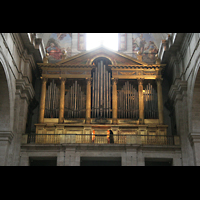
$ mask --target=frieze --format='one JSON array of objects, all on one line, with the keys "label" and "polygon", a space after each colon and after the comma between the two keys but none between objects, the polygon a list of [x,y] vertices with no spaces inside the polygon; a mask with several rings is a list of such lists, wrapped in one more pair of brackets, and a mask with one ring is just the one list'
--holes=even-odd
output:
[{"label": "frieze", "polygon": [[137,72],[120,72],[120,74],[125,75],[133,75]]},{"label": "frieze", "polygon": [[60,74],[62,72],[60,71],[46,71],[46,74]]},{"label": "frieze", "polygon": [[143,74],[146,75],[156,75],[156,72],[155,71],[151,72],[149,71],[143,71]]},{"label": "frieze", "polygon": [[68,74],[85,74],[85,71],[79,72],[81,71],[67,71]]},{"label": "frieze", "polygon": [[143,75],[143,71],[139,71],[138,70],[137,75]]}]

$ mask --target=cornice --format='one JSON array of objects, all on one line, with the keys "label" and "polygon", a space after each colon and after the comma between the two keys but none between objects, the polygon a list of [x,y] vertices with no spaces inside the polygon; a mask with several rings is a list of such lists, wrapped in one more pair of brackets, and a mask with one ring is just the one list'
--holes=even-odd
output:
[{"label": "cornice", "polygon": [[12,140],[14,136],[14,135],[12,131],[0,131],[0,141],[8,141],[10,144]]},{"label": "cornice", "polygon": [[107,65],[114,69],[159,69],[159,68],[163,69],[166,65],[167,64],[152,65],[148,64],[144,65],[131,65],[125,64],[127,65],[120,64],[118,65]]},{"label": "cornice", "polygon": [[28,102],[34,97],[35,93],[35,92],[31,83],[26,83],[28,82],[24,79],[17,79],[16,82],[16,94],[19,94],[21,98],[25,98],[27,101]]},{"label": "cornice", "polygon": [[184,95],[186,95],[187,87],[187,81],[183,81],[179,79],[176,79],[174,84],[171,87],[169,91],[168,95],[171,101],[172,100],[175,104],[177,100],[182,100]]},{"label": "cornice", "polygon": [[200,133],[198,132],[192,132],[188,134],[189,142],[190,140],[191,145],[194,145],[194,143],[200,143]]},{"label": "cornice", "polygon": [[162,42],[159,49],[158,56],[162,61],[162,63],[168,63],[170,56],[171,58],[172,52],[173,54],[175,53],[182,48],[183,42],[184,41],[185,41],[184,37],[185,38],[187,34],[185,33],[173,33],[173,34],[169,36],[166,40],[162,40]]}]

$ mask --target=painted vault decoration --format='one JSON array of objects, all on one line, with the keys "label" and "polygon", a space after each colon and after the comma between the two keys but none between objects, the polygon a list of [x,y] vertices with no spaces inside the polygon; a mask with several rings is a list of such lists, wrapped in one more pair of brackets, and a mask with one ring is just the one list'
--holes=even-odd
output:
[{"label": "painted vault decoration", "polygon": [[71,56],[72,40],[72,33],[52,33],[47,43],[46,48],[47,53],[48,51],[49,57],[49,63],[54,63],[59,62],[62,58],[62,54],[66,54],[68,58],[69,57]]},{"label": "painted vault decoration", "polygon": [[133,57],[136,58],[137,58],[137,54],[139,50],[140,51],[143,57],[143,61],[149,63],[154,63],[156,58],[155,57],[155,56],[158,52],[158,48],[155,43],[154,40],[154,39],[150,34],[146,33],[133,33],[132,36],[132,47]]}]

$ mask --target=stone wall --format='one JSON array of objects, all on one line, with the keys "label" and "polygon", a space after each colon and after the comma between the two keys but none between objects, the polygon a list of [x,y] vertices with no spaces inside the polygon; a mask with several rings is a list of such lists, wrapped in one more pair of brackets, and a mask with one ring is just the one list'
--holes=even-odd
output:
[{"label": "stone wall", "polygon": [[199,48],[200,34],[198,33],[173,33],[167,40],[163,41],[160,47],[159,52],[159,57],[161,58],[162,62],[167,64],[166,71],[166,76],[170,84],[169,97],[173,105],[172,105],[175,110],[176,116],[176,121],[177,133],[181,136],[182,150],[182,155],[183,165],[200,165],[199,161],[196,160],[200,160],[200,156],[195,149],[199,149],[199,139],[198,139],[200,135],[199,118],[200,109],[199,104],[200,78],[198,74],[199,69],[200,47]]},{"label": "stone wall", "polygon": [[20,166],[30,166],[29,158],[36,157],[36,158],[41,157],[57,157],[57,166],[80,166],[81,157],[96,157],[94,158],[103,157],[109,158],[117,157],[121,157],[121,166],[145,166],[145,159],[149,158],[166,159],[172,159],[173,161],[172,166],[182,166],[181,155],[181,151],[180,147],[155,147],[153,148],[149,146],[143,147],[136,145],[125,145],[127,146],[117,145],[114,146],[110,145],[85,145],[87,144],[78,145],[68,144],[67,146],[63,146],[47,145],[43,146],[27,145],[29,146],[24,145],[22,146],[20,158]]},{"label": "stone wall", "polygon": [[[29,157],[40,156],[46,156],[57,157],[57,165],[80,165],[80,157],[91,156],[122,157],[122,165],[144,165],[145,158],[173,158],[173,165],[200,165],[200,129],[199,124],[200,108],[199,104],[200,84],[200,77],[199,73],[200,61],[200,48],[199,44],[200,38],[200,33],[173,33],[167,38],[163,34],[161,39],[166,39],[161,42],[159,52],[159,56],[162,62],[167,64],[165,73],[167,78],[163,82],[163,95],[164,103],[170,98],[172,108],[175,112],[177,133],[181,138],[181,149],[176,147],[171,149],[161,148],[144,148],[132,146],[128,147],[119,147],[113,150],[108,147],[94,147],[93,151],[90,147],[81,146],[77,147],[72,146],[66,147],[36,147],[34,146],[21,149],[21,136],[25,133],[28,108],[31,99],[35,96],[38,101],[40,97],[40,80],[36,79],[35,84],[33,84],[33,77],[39,78],[36,63],[42,62],[45,52],[44,44],[38,34],[30,33],[0,33],[0,79],[1,87],[0,91],[1,99],[0,101],[4,106],[0,115],[0,165],[29,165]],[[72,33],[72,55],[80,53],[77,49],[77,33]],[[165,124],[169,125],[168,134],[171,134],[170,129],[170,111],[164,108],[164,120]],[[127,34],[128,43],[127,54],[131,48],[131,35]],[[37,123],[38,107],[34,112],[33,121]],[[32,131],[34,129],[32,124]]]},{"label": "stone wall", "polygon": [[34,97],[35,93],[32,83],[32,76],[33,78],[32,70],[37,76],[36,62],[42,62],[45,51],[40,39],[36,37],[36,34],[28,33],[0,33],[0,63],[1,93],[1,102],[3,105],[0,115],[0,144],[1,151],[0,156],[0,165],[19,165],[19,160],[21,139],[21,135],[25,132],[26,127],[27,111],[30,100]]}]

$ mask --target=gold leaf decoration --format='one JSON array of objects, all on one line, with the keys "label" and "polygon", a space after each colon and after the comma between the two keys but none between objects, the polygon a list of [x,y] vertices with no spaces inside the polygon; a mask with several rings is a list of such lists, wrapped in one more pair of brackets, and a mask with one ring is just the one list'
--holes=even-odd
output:
[{"label": "gold leaf decoration", "polygon": [[120,72],[120,74],[125,75],[132,75],[136,73],[137,72]]}]

